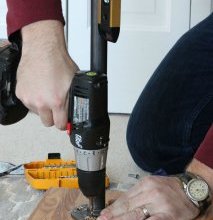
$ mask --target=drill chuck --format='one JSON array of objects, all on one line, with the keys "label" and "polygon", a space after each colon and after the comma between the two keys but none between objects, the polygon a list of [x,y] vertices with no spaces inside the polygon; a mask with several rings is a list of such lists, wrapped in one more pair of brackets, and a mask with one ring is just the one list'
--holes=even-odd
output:
[{"label": "drill chuck", "polygon": [[105,169],[106,162],[107,156],[107,152],[108,148],[106,147],[102,149],[94,150],[85,150],[75,147],[74,148],[76,161],[78,169],[85,171],[97,171]]}]

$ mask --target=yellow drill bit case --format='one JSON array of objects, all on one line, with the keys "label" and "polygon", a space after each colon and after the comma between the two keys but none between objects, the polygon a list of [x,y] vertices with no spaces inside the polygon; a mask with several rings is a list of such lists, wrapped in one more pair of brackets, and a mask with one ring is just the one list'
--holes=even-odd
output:
[{"label": "yellow drill bit case", "polygon": [[[37,161],[29,163],[24,165],[24,169],[25,175],[27,181],[34,189],[45,190],[46,190],[53,187],[76,188],[75,189],[79,188],[76,167],[76,162],[73,160],[63,160],[60,158],[60,154],[56,153],[50,153],[52,154],[48,154],[48,159],[45,161]],[[108,188],[110,184],[109,178],[106,174],[106,178],[105,185],[106,183],[106,188]]]}]

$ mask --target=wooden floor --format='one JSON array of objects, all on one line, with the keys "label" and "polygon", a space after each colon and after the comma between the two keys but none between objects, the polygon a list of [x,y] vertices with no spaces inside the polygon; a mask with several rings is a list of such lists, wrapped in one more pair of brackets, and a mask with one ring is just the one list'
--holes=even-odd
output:
[{"label": "wooden floor", "polygon": [[[70,213],[73,208],[83,204],[87,204],[88,202],[87,200],[82,194],[79,190],[72,190],[60,188],[56,189],[51,189],[46,192],[43,198],[34,211],[30,217],[29,220],[73,220]],[[107,191],[106,196],[106,202],[117,199],[121,193],[122,192],[114,191]],[[213,220],[213,216],[212,213],[208,213],[207,215],[202,217],[196,218],[196,220]]]},{"label": "wooden floor", "polygon": [[[55,188],[47,191],[39,204],[30,217],[29,220],[73,220],[70,213],[73,208],[83,204],[87,204],[89,202],[88,201],[82,194],[79,190],[72,190],[60,188],[55,189]],[[112,191],[107,191],[106,196],[106,201],[114,200],[115,199],[121,194],[120,192]]]}]

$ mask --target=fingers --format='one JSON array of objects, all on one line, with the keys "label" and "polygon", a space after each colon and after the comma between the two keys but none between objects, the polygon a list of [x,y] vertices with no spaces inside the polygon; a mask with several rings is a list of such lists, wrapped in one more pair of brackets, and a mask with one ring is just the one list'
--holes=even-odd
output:
[{"label": "fingers", "polygon": [[54,105],[51,105],[42,107],[36,106],[38,107],[34,107],[35,111],[39,113],[38,114],[43,124],[47,127],[49,127],[55,125],[58,129],[63,130],[65,131],[68,118],[68,99],[66,99],[65,104],[61,101],[65,99],[61,99],[56,101]]},{"label": "fingers", "polygon": [[41,109],[43,110],[39,110],[38,113],[42,122],[46,127],[50,127],[54,125],[53,115],[51,110],[49,109]]},{"label": "fingers", "polygon": [[66,125],[68,120],[68,99],[67,97],[65,104],[57,106],[53,109],[53,115],[54,123],[57,128],[61,130],[65,130],[66,129]]},{"label": "fingers", "polygon": [[117,201],[121,201],[121,202],[136,196],[143,192],[143,191],[147,191],[147,190],[155,188],[156,185],[158,185],[159,179],[154,176],[146,176],[148,177],[144,177],[142,181],[141,181],[131,188],[128,192],[123,194]]},{"label": "fingers", "polygon": [[157,214],[154,216],[152,216],[148,218],[144,215],[141,208],[138,208],[130,212],[125,215],[122,215],[116,218],[113,218],[113,220],[131,220],[129,219],[134,220],[147,220],[145,219],[150,220],[174,220],[169,217],[165,215],[160,213],[161,214]]},{"label": "fingers", "polygon": [[[68,118],[68,96],[65,100],[65,98],[58,99],[55,101],[54,99],[52,104],[45,102],[41,99],[38,100],[33,102],[33,101],[22,98],[22,100],[21,100],[28,109],[32,112],[38,115],[39,115],[40,118],[45,127],[50,127],[54,125],[59,129],[61,130],[65,130]],[[65,101],[65,105],[64,103]]]},{"label": "fingers", "polygon": [[129,212],[128,211],[125,215],[121,215],[115,218],[112,219],[114,220],[131,220],[129,219],[134,220],[143,220],[147,219],[143,212],[141,208],[137,208],[133,210]]},{"label": "fingers", "polygon": [[128,216],[131,215],[132,215],[132,217],[140,215],[141,218],[144,214],[140,211],[140,213],[138,209],[141,209],[140,207],[147,207],[147,211],[149,209],[150,211],[151,207],[148,207],[150,203],[149,191],[144,193],[142,193],[128,200],[122,201],[118,201],[118,200],[108,207],[101,212],[101,216],[103,216],[107,219],[113,219],[118,216],[127,215],[128,212]]},{"label": "fingers", "polygon": [[167,216],[164,214],[157,214],[154,216],[150,216],[152,217],[146,218],[142,213],[141,215],[141,211],[139,208],[135,210],[134,211],[127,214],[128,215],[123,215],[113,219],[114,220],[131,220],[129,219],[134,220],[147,220],[145,219],[150,220],[174,220],[171,217]]},{"label": "fingers", "polygon": [[151,216],[151,217],[147,219],[149,220],[172,220],[174,219],[170,217],[172,216],[167,216],[164,214],[160,213],[158,214],[154,215],[156,216]]},{"label": "fingers", "polygon": [[[145,220],[175,220],[172,217],[162,213],[157,213],[152,216],[150,213],[151,216],[146,216],[148,215],[144,214],[143,207],[139,207],[122,215],[111,218],[114,220]],[[102,216],[97,219],[98,220],[106,220],[109,219],[104,216]]]},{"label": "fingers", "polygon": [[[130,220],[128,219],[135,220],[143,220],[148,219],[150,218],[150,214],[147,208],[145,208],[145,206],[143,207],[138,207],[128,211],[128,212],[114,216],[115,217],[110,217],[106,215],[100,215],[102,216],[97,219],[100,220],[106,220],[110,219],[117,220]],[[146,205],[146,207],[149,207],[149,205]]]},{"label": "fingers", "polygon": [[194,219],[197,215],[197,210],[192,205],[184,194],[183,190],[177,181],[174,177],[159,177],[152,176],[145,178],[128,192],[123,195],[116,201],[111,205],[102,211],[99,220],[123,220],[127,219],[136,220],[146,219],[150,220],[166,220],[189,219]]},{"label": "fingers", "polygon": [[[127,202],[127,201],[133,204],[134,205],[131,205],[130,203],[129,207],[130,209],[135,208],[130,206],[133,206],[136,204],[135,198],[140,200],[136,202],[140,205],[134,207],[137,207],[141,206],[141,201],[142,193],[145,192],[147,193],[148,192],[147,198],[149,198],[149,191],[156,188],[155,187],[156,183],[152,180],[157,178],[153,177],[154,176],[148,176],[144,178],[144,179],[134,186],[127,192],[121,195],[112,205],[105,209],[105,210],[110,209],[110,211],[116,209],[122,204],[126,204],[122,206],[128,207]],[[133,202],[130,201],[133,200]],[[103,211],[104,213],[104,210]]]}]

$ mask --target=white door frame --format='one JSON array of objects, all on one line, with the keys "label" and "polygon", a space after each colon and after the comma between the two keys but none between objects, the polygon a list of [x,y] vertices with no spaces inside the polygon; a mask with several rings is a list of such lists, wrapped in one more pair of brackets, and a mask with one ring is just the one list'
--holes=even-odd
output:
[{"label": "white door frame", "polygon": [[212,12],[213,8],[213,0],[191,0],[191,10],[190,14],[191,14],[190,24],[190,28],[192,28],[194,26],[209,15]]}]

